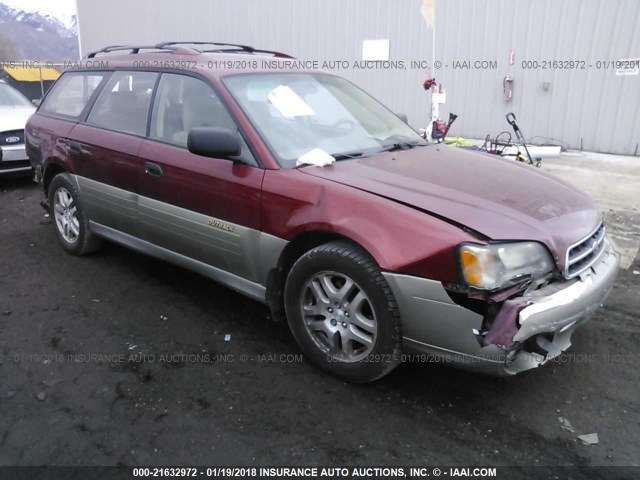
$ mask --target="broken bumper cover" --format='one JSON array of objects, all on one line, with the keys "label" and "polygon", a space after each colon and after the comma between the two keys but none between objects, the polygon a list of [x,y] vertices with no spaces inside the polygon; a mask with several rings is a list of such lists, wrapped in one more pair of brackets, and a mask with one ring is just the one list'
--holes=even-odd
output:
[{"label": "broken bumper cover", "polygon": [[591,268],[575,279],[554,283],[514,299],[522,308],[511,308],[512,314],[508,316],[511,328],[503,328],[497,338],[489,343],[480,344],[475,334],[482,329],[483,317],[453,302],[440,282],[394,273],[384,273],[399,305],[403,332],[403,345],[405,352],[421,354],[407,357],[422,362],[438,362],[493,375],[510,375],[539,366],[559,355],[571,345],[570,336],[578,326],[587,321],[602,303],[613,285],[618,272],[619,258],[608,241],[606,247]]},{"label": "broken bumper cover", "polygon": [[[600,256],[589,269],[578,278],[570,281],[553,283],[539,290],[523,295],[531,303],[520,311],[517,320],[518,329],[513,338],[513,343],[509,346],[505,366],[507,373],[515,373],[539,366],[558,356],[571,345],[570,338],[574,330],[580,325],[590,319],[597,308],[601,306],[611,289],[618,274],[619,256],[612,248],[610,243],[607,239],[605,248]],[[535,346],[532,351],[527,348],[527,342]]]}]

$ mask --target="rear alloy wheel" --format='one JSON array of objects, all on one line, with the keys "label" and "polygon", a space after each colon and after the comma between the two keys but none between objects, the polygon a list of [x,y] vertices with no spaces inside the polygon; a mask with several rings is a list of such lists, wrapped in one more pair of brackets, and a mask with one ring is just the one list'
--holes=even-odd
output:
[{"label": "rear alloy wheel", "polygon": [[60,187],[55,191],[53,207],[54,218],[58,232],[63,239],[70,244],[77,242],[80,232],[80,228],[77,210],[74,200],[70,193],[64,187]]},{"label": "rear alloy wheel", "polygon": [[390,288],[373,258],[359,247],[346,241],[335,241],[316,247],[299,258],[293,266],[287,278],[285,288],[285,306],[288,322],[296,340],[307,357],[323,370],[350,382],[363,383],[373,381],[387,374],[400,363],[401,351],[400,319],[397,305]]},{"label": "rear alloy wheel", "polygon": [[91,234],[88,227],[89,223],[83,209],[78,188],[69,174],[61,173],[54,177],[49,187],[49,197],[50,213],[53,218],[53,226],[62,246],[69,252],[76,255],[83,255],[97,250],[102,244],[102,239]]}]

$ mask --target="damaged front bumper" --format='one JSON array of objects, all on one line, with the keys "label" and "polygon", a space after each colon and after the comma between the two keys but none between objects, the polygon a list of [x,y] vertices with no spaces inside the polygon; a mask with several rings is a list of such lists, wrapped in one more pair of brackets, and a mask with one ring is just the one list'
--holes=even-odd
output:
[{"label": "damaged front bumper", "polygon": [[402,321],[403,345],[406,352],[422,354],[419,356],[407,356],[422,361],[435,361],[489,374],[512,375],[541,365],[558,356],[571,345],[570,339],[574,330],[589,319],[604,300],[612,287],[618,272],[619,258],[607,239],[605,248],[590,268],[578,278],[552,283],[503,302],[494,322],[483,332],[487,322],[483,316],[455,303],[440,282],[405,275],[390,273],[384,274],[398,302]]},{"label": "damaged front bumper", "polygon": [[604,251],[591,267],[578,278],[569,281],[553,283],[541,289],[526,294],[522,297],[528,301],[528,305],[521,310],[515,322],[518,328],[508,348],[505,366],[508,373],[516,373],[539,366],[558,356],[571,345],[570,338],[575,329],[590,318],[597,308],[601,306],[613,285],[618,273],[619,263],[619,256],[612,248],[607,239]]}]

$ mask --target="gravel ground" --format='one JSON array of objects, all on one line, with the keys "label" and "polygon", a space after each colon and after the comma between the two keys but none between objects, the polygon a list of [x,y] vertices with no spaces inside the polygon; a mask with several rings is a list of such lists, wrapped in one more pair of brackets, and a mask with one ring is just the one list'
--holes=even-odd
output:
[{"label": "gravel ground", "polygon": [[[39,207],[40,189],[28,180],[0,179],[0,465],[271,464],[306,464],[609,465],[640,465],[640,398],[638,394],[640,281],[638,257],[621,275],[603,309],[573,337],[573,347],[557,362],[510,379],[483,377],[433,364],[405,364],[384,380],[368,386],[351,386],[324,375],[303,359],[284,323],[272,323],[264,307],[197,275],[110,244],[95,254],[81,259],[64,253]],[[597,432],[599,443],[585,446],[576,436]],[[572,427],[562,428],[559,417],[567,419]]]},{"label": "gravel ground", "polygon": [[640,158],[635,157],[586,152],[569,151],[564,153],[558,158],[543,159],[543,169],[568,181],[590,193],[604,211],[608,233],[615,242],[617,250],[621,255],[621,266],[626,269],[632,265],[640,249]]}]

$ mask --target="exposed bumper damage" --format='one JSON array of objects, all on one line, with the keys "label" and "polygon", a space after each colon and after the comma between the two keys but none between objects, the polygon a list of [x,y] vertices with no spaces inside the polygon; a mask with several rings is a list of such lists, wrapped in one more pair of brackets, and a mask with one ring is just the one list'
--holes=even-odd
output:
[{"label": "exposed bumper damage", "polygon": [[[570,338],[575,328],[587,321],[605,299],[614,282],[618,272],[619,258],[607,240],[606,246],[591,267],[578,278],[547,284],[537,289],[516,287],[491,298],[494,309],[473,309],[456,302],[440,282],[408,275],[383,272],[398,302],[402,321],[404,352],[421,354],[418,361],[439,362],[478,372],[495,375],[511,375],[539,366],[559,355],[571,345]],[[475,299],[476,305],[485,303]]]},{"label": "exposed bumper damage", "polygon": [[619,255],[615,253],[607,240],[606,247],[590,268],[578,278],[567,281],[553,283],[539,289],[526,292],[520,296],[505,300],[488,330],[476,333],[482,347],[494,345],[506,351],[505,366],[507,373],[517,373],[543,364],[559,355],[571,345],[570,338],[576,327],[588,320],[605,299],[614,283],[618,271]]}]

